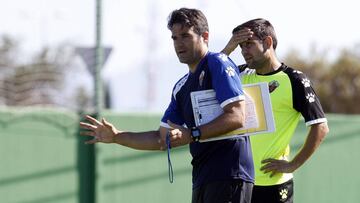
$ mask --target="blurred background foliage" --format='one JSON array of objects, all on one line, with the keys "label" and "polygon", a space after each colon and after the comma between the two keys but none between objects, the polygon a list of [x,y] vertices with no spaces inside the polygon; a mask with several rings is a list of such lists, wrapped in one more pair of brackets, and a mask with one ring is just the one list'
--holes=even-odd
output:
[{"label": "blurred background foliage", "polygon": [[360,114],[360,108],[359,104],[360,100],[360,45],[356,45],[353,49],[345,48],[339,52],[338,56],[332,57],[328,57],[329,53],[326,51],[317,51],[314,49],[310,51],[310,57],[304,57],[300,55],[300,53],[294,50],[290,51],[286,56],[284,61],[289,65],[304,72],[311,80],[316,91],[320,99],[325,112],[328,113],[355,114]]},{"label": "blurred background foliage", "polygon": [[[54,48],[43,48],[39,53],[35,53],[31,59],[26,62],[17,59],[21,58],[18,41],[8,36],[2,36],[0,40],[0,105],[9,106],[29,106],[36,105],[57,106],[79,110],[91,106],[89,93],[85,92],[85,87],[77,86],[70,96],[65,96],[65,86],[72,80],[65,80],[67,74],[77,67],[74,61],[75,55],[74,49],[70,46],[65,45]],[[311,80],[326,113],[356,114],[360,113],[360,69],[360,44],[353,47],[355,48],[344,48],[335,56],[329,57],[329,53],[325,50],[319,51],[314,48],[310,50],[308,56],[303,56],[296,50],[290,50],[285,56],[283,61],[289,65],[304,72]]]},{"label": "blurred background foliage", "polygon": [[75,82],[76,78],[68,79],[67,75],[76,68],[74,48],[65,44],[55,48],[46,47],[33,54],[29,59],[25,60],[20,49],[20,44],[14,39],[8,36],[3,36],[0,40],[0,105],[9,106],[44,106],[61,107],[73,109],[78,109],[90,105],[90,101],[89,96],[86,92],[83,87],[76,87],[76,90],[68,93],[67,88],[69,81]]}]

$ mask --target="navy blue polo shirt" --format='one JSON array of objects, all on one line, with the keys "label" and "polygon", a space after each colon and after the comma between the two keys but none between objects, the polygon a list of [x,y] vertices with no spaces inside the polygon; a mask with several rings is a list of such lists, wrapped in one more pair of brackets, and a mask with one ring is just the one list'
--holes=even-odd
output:
[{"label": "navy blue polo shirt", "polygon": [[[190,95],[191,92],[203,90],[214,89],[216,93],[216,97],[222,107],[234,101],[244,100],[244,95],[239,76],[239,71],[237,67],[229,57],[221,53],[213,53],[209,52],[199,63],[194,73],[189,72],[178,81],[173,88],[171,101],[161,120],[161,126],[168,128],[167,120],[180,125],[184,125],[188,128],[195,127],[195,122]],[[193,189],[210,182],[236,179],[240,179],[250,182],[254,182],[254,171],[251,151],[250,138],[245,136],[235,138],[201,143],[190,143],[190,152],[192,156],[193,176]]]}]

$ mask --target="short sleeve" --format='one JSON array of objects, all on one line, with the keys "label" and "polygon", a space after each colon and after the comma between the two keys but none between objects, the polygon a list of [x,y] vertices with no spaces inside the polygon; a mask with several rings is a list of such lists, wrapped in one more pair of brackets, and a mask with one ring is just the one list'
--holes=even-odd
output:
[{"label": "short sleeve", "polygon": [[293,77],[291,78],[292,82],[293,96],[293,108],[300,112],[304,118],[306,125],[310,125],[318,123],[326,122],[327,121],[319,99],[315,91],[312,86],[311,82],[305,74],[299,71],[292,69],[293,73]]},{"label": "short sleeve", "polygon": [[173,94],[172,93],[171,101],[162,118],[160,124],[160,126],[167,128],[171,128],[167,123],[168,119],[169,120],[174,123],[179,125],[183,125],[184,124],[184,120],[179,112],[176,100]]},{"label": "short sleeve", "polygon": [[214,89],[216,93],[216,96],[222,108],[228,104],[237,101],[245,99],[239,75],[239,71],[237,67],[229,57],[224,54],[220,53],[215,55],[214,55],[208,59],[208,65],[211,73],[212,79],[212,84]]}]

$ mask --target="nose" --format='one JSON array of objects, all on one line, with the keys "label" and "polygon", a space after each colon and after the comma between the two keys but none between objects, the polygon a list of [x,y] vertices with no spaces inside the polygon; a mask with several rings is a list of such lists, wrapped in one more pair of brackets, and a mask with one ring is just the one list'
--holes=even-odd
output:
[{"label": "nose", "polygon": [[184,43],[180,42],[174,42],[174,46],[175,50],[180,50],[184,49]]},{"label": "nose", "polygon": [[182,46],[184,43],[182,42],[184,41],[179,39],[174,41],[174,45],[178,47]]}]

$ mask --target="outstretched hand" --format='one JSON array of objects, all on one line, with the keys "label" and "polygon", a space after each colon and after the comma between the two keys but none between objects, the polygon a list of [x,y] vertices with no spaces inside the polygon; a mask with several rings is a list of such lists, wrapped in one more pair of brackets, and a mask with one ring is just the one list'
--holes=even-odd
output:
[{"label": "outstretched hand", "polygon": [[90,123],[80,122],[81,129],[82,128],[88,131],[83,131],[82,130],[81,135],[94,137],[93,138],[93,139],[86,142],[84,143],[89,144],[94,144],[99,142],[106,143],[114,143],[115,141],[115,137],[118,132],[116,128],[110,123],[108,122],[103,118],[101,122],[92,117],[87,115],[85,119]]}]

